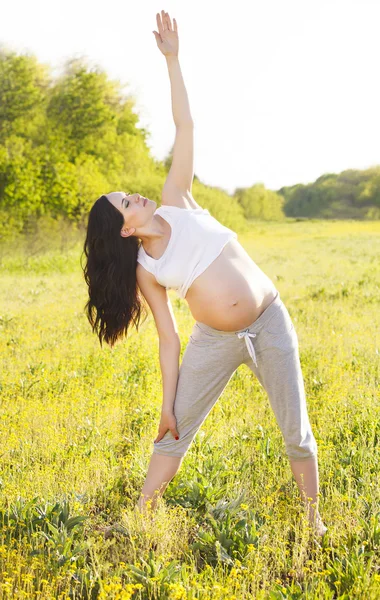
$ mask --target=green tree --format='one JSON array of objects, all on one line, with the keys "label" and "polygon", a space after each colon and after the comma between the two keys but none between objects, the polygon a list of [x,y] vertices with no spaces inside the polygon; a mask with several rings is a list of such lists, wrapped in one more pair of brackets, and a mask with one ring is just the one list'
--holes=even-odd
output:
[{"label": "green tree", "polygon": [[285,197],[284,212],[289,216],[297,217],[340,218],[355,218],[359,219],[368,218],[379,218],[380,198],[380,167],[376,166],[362,171],[351,169],[346,170],[338,174],[331,173],[322,175],[313,183],[306,185],[298,185],[280,188],[279,192]]},{"label": "green tree", "polygon": [[362,182],[360,188],[360,192],[358,196],[358,202],[363,206],[373,206],[380,209],[380,166],[366,170],[370,176],[367,180]]},{"label": "green tree", "polygon": [[17,55],[15,52],[0,50],[0,142],[5,140],[9,136],[13,134],[26,138],[32,138],[44,118],[46,93],[50,84],[50,79],[48,69],[45,65],[39,64],[34,56],[26,55]]},{"label": "green tree", "polygon": [[282,208],[284,201],[283,197],[279,194],[271,190],[266,189],[263,183],[258,183],[248,188],[238,188],[235,192],[235,196],[239,203],[242,207],[244,212],[244,216],[249,219],[253,218],[267,220],[280,220],[284,218],[284,214]]}]

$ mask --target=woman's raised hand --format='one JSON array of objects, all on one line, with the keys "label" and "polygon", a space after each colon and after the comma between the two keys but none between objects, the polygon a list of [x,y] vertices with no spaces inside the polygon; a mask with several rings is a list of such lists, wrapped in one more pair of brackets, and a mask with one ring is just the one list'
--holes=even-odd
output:
[{"label": "woman's raised hand", "polygon": [[157,46],[164,56],[178,56],[179,46],[178,31],[176,19],[173,17],[174,31],[169,14],[162,10],[161,15],[157,12],[156,16],[158,31],[153,31],[156,39]]}]

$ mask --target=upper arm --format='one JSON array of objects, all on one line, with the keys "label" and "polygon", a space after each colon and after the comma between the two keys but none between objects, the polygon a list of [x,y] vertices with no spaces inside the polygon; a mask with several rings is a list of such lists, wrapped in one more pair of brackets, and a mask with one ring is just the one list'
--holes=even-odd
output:
[{"label": "upper arm", "polygon": [[178,330],[170,299],[168,296],[166,288],[160,285],[152,274],[145,269],[139,262],[136,270],[137,282],[139,287],[151,310],[153,315],[160,340],[172,341],[174,338],[178,339]]},{"label": "upper arm", "polygon": [[163,189],[163,194],[170,191],[173,188],[179,190],[191,192],[192,185],[194,174],[194,124],[191,122],[176,126],[176,133],[171,166]]}]

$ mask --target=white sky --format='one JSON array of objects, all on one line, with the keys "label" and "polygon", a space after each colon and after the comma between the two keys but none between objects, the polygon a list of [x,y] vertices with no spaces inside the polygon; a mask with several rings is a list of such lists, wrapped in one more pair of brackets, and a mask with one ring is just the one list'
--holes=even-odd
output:
[{"label": "white sky", "polygon": [[236,187],[247,187],[261,181],[271,190],[301,182],[306,183],[326,172],[337,172],[349,168],[363,168],[380,163],[380,86],[379,73],[380,39],[379,33],[380,0],[202,0],[175,1],[139,0],[14,0],[3,3],[0,13],[0,45],[18,52],[31,52],[58,73],[66,59],[82,55],[105,69],[110,77],[126,84],[125,92],[134,94],[141,125],[151,132],[149,144],[155,157],[163,160],[173,144],[175,131],[171,109],[170,83],[165,59],[156,45],[153,29],[157,30],[156,13],[165,10],[177,20],[180,45],[179,56],[195,125],[195,173],[205,184],[219,186],[232,193]]}]

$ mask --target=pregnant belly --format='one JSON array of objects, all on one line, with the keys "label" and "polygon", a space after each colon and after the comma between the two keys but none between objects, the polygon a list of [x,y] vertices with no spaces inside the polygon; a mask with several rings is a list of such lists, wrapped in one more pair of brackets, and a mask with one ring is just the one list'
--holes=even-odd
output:
[{"label": "pregnant belly", "polygon": [[277,289],[271,280],[254,262],[236,239],[232,239],[226,245],[221,253],[208,267],[203,273],[196,278],[190,287],[185,298],[194,319],[217,329],[225,331],[232,331],[243,328],[254,322],[273,300],[277,293]]}]

